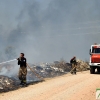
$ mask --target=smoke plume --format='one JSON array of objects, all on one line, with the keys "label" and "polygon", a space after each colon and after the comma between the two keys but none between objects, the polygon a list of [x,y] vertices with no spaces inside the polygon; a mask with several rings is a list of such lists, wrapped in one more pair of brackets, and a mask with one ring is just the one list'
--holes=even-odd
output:
[{"label": "smoke plume", "polygon": [[15,52],[17,57],[19,56],[20,52],[24,52],[28,62],[34,63],[37,62],[51,62],[55,60],[60,60],[58,59],[63,58],[68,61],[73,56],[75,56],[81,59],[86,60],[84,59],[89,59],[89,49],[91,44],[96,43],[94,42],[100,43],[100,38],[99,40],[100,34],[100,4],[100,0],[0,0],[0,20],[1,18],[0,25],[0,31],[1,29],[0,36],[0,44],[1,46],[0,51],[4,55],[0,56],[6,58],[7,56],[5,53],[5,48],[9,47],[10,46],[15,48],[14,51]]}]

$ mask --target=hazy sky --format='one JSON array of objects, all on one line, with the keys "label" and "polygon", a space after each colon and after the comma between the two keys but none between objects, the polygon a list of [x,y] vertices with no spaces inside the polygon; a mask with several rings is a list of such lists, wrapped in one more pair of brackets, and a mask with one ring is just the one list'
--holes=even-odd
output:
[{"label": "hazy sky", "polygon": [[89,58],[89,53],[90,45],[96,42],[100,44],[100,0],[0,0],[0,46],[1,44],[0,52],[4,53],[4,49],[9,46],[13,46],[15,48],[16,54],[18,57],[20,52],[24,52],[28,60],[28,62],[34,63],[39,62],[51,62],[63,58],[67,61],[69,61],[71,57],[75,55],[77,57],[83,60],[88,60]]}]

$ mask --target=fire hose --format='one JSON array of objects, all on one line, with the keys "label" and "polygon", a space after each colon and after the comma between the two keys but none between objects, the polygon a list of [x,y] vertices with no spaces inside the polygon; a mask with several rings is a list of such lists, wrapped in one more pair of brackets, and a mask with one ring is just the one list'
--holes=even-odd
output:
[{"label": "fire hose", "polygon": [[27,68],[28,66],[29,68],[39,79],[43,80],[43,77],[42,77],[38,74],[26,63],[27,64]]},{"label": "fire hose", "polygon": [[[69,73],[73,72],[74,69],[79,67],[77,65],[73,67]],[[82,69],[79,68],[79,69],[82,73]],[[78,62],[77,61],[77,63],[78,63]]]},{"label": "fire hose", "polygon": [[[38,74],[26,63],[28,67],[38,78],[43,80],[43,77],[42,77]],[[18,59],[15,59],[11,60],[0,63],[0,65],[3,64],[11,62],[16,60]],[[71,71],[68,73],[70,73],[76,68],[78,67],[75,67],[77,66],[73,67]],[[82,68],[80,71],[82,72]],[[79,69],[80,69],[80,68],[79,67]]]},{"label": "fire hose", "polygon": [[[69,73],[71,73],[75,68],[80,69],[78,70],[82,72],[83,71],[80,67],[80,65],[73,67]],[[83,67],[84,67],[84,66],[83,65]]]},{"label": "fire hose", "polygon": [[0,63],[0,65],[3,64],[11,62],[16,60],[18,59],[15,59],[11,60]]},{"label": "fire hose", "polygon": [[[43,77],[42,77],[38,74],[26,63],[29,68],[39,79],[43,80]],[[14,59],[12,60],[11,60],[0,63],[1,66],[1,64],[10,63],[8,62],[16,61],[18,59]]]}]

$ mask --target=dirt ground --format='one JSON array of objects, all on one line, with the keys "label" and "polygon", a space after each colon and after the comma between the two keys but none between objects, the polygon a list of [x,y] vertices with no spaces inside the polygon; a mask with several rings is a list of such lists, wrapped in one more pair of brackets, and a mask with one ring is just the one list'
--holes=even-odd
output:
[{"label": "dirt ground", "polygon": [[43,82],[37,84],[31,85],[25,88],[23,88],[13,91],[7,92],[9,93],[4,93],[0,94],[0,100],[96,100],[95,91],[96,93],[96,88],[100,88],[100,75],[98,74],[90,74],[89,71],[87,71],[85,72],[80,73],[82,72],[77,73],[77,75],[74,75],[68,74],[58,77],[53,78],[51,79],[47,79]]}]

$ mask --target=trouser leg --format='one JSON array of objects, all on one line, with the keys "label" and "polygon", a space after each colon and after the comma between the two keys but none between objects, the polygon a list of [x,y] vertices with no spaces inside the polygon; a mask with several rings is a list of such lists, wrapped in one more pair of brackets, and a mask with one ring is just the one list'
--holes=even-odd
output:
[{"label": "trouser leg", "polygon": [[19,68],[19,78],[21,82],[21,84],[26,83],[26,78],[27,72],[27,68],[23,67]]},{"label": "trouser leg", "polygon": [[73,67],[74,69],[74,64],[71,65],[72,69],[71,73],[72,75],[74,70]]},{"label": "trouser leg", "polygon": [[21,85],[23,82],[22,73],[22,69],[20,68],[19,68],[19,72],[18,76],[20,81],[21,81]]},{"label": "trouser leg", "polygon": [[76,65],[74,64],[72,64],[72,72],[70,73],[74,74],[72,73],[76,74]]},{"label": "trouser leg", "polygon": [[19,80],[22,80],[22,70],[23,69],[19,68],[19,75],[18,73]]},{"label": "trouser leg", "polygon": [[76,69],[75,67],[74,72],[76,75]]},{"label": "trouser leg", "polygon": [[23,83],[25,83],[26,85],[26,81],[27,69],[26,67],[23,67],[22,71]]}]

